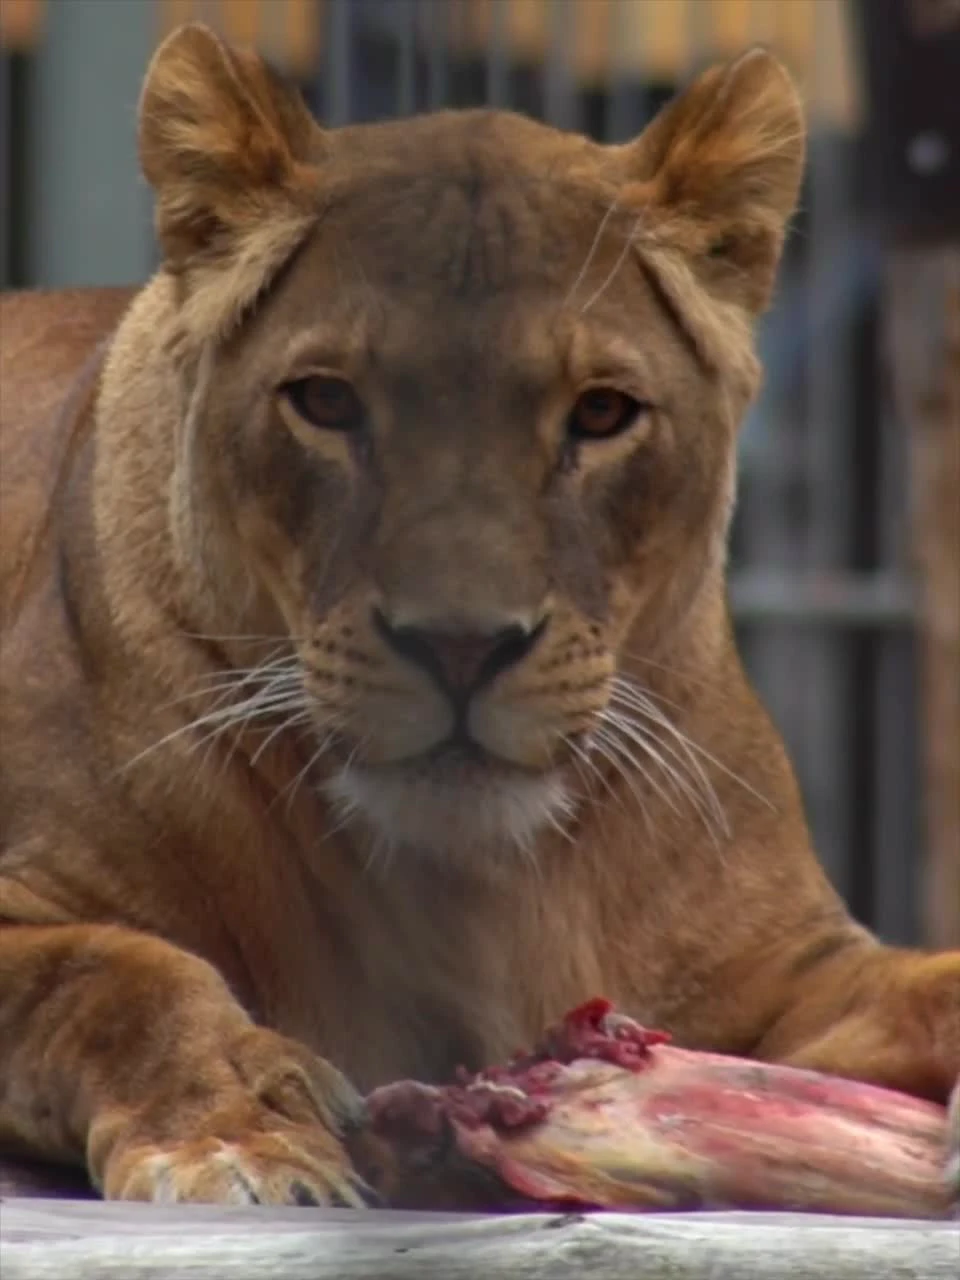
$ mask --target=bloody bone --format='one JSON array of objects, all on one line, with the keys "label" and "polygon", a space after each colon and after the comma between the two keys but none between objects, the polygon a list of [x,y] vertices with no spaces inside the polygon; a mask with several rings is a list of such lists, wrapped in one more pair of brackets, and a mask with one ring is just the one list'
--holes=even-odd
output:
[{"label": "bloody bone", "polygon": [[594,999],[548,1030],[537,1050],[443,1088],[405,1081],[379,1088],[368,1098],[368,1144],[356,1158],[391,1203],[405,1207],[514,1209],[531,1207],[654,1210],[705,1208],[771,1209],[920,1218],[947,1217],[945,1111],[941,1107],[880,1088],[806,1071],[672,1047],[663,1034],[648,1031]]}]

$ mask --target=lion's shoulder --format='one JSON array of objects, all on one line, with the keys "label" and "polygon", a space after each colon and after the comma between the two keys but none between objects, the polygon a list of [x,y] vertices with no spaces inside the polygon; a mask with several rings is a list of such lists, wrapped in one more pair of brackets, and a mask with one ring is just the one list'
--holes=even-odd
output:
[{"label": "lion's shoulder", "polygon": [[101,340],[114,330],[135,291],[123,287],[49,292],[10,293],[0,296],[0,423],[0,563],[0,613],[6,615],[47,512],[71,435],[70,415],[62,411],[85,366]]}]

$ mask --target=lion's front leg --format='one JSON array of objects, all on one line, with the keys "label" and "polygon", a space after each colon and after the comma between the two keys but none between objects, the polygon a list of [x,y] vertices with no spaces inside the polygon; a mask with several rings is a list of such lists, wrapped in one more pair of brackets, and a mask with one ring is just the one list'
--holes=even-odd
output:
[{"label": "lion's front leg", "polygon": [[756,1050],[758,1056],[871,1082],[945,1103],[960,1073],[960,951],[932,954],[889,948],[864,940],[838,950],[819,964],[803,968],[799,976],[786,978],[783,1011],[766,1033]]},{"label": "lion's front leg", "polygon": [[177,1201],[360,1205],[368,1196],[340,1141],[360,1116],[360,1099],[336,1070],[296,1043],[252,1023],[215,970],[205,962],[158,939],[125,929],[96,926],[0,926],[0,1141],[37,1156],[83,1164],[108,1198]]},{"label": "lion's front leg", "polygon": [[867,942],[839,948],[819,965],[802,969],[802,974],[786,984],[788,999],[783,1012],[756,1048],[757,1056],[801,1067],[871,1082],[949,1104],[945,1149],[947,1177],[960,1208],[960,951],[931,954],[890,948]]}]

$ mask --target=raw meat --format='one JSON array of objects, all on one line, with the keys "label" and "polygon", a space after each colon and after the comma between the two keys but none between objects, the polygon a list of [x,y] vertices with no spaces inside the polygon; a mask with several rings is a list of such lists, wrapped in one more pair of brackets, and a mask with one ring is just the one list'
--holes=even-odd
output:
[{"label": "raw meat", "polygon": [[532,1053],[442,1088],[403,1080],[376,1090],[368,1098],[370,1126],[356,1160],[393,1206],[426,1208],[671,1210],[717,1208],[766,1209],[921,1218],[948,1217],[946,1182],[946,1112],[939,1106],[884,1089],[807,1071],[672,1047],[663,1034],[648,1031],[614,1011],[608,1002],[596,999],[570,1013]]}]

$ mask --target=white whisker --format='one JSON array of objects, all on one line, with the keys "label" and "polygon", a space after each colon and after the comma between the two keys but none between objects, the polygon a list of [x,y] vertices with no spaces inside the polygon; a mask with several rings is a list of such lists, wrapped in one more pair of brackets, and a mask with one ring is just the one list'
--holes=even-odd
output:
[{"label": "white whisker", "polygon": [[[638,807],[648,828],[651,828],[650,816],[642,793],[638,788],[635,781],[626,768],[622,754],[618,749],[620,743],[599,724],[594,730],[591,736],[591,748],[606,760],[626,785]],[[638,767],[638,772],[645,777],[649,776],[642,767]]]},{"label": "white whisker", "polygon": [[619,197],[615,197],[600,221],[583,263],[569,291],[564,300],[563,306],[566,307],[570,305],[577,291],[584,280],[598,250],[608,223],[618,207]]},{"label": "white whisker", "polygon": [[[687,759],[630,717],[619,711],[608,711],[607,715],[614,720],[620,732],[640,749],[658,768],[669,786],[673,788],[680,799],[688,801],[699,816],[712,839],[716,840],[717,815],[703,793],[687,774],[690,769],[690,763]],[[670,804],[675,811],[677,806]]]},{"label": "white whisker", "polygon": [[[652,715],[647,709],[626,704],[634,714],[643,716],[646,725],[640,726],[632,716],[625,716],[631,725],[634,733],[642,735],[647,742],[650,754],[656,752],[664,769],[670,773],[676,783],[690,798],[704,817],[716,822],[724,833],[728,835],[726,816],[715,790],[692,747],[688,738],[671,725],[667,725],[659,716]],[[653,731],[658,728],[665,730],[672,736],[673,742]],[[670,757],[670,761],[663,759],[662,752]]]},{"label": "white whisker", "polygon": [[282,711],[309,710],[309,704],[305,697],[301,681],[298,673],[284,672],[269,680],[263,689],[259,691],[248,699],[249,710],[239,724],[239,729],[225,758],[223,768],[227,767],[243,735],[253,721],[270,717]]},{"label": "white whisker", "polygon": [[[564,822],[571,823],[575,816],[572,804],[568,801],[561,811],[559,815],[552,810],[546,810],[546,819],[550,826],[554,828],[562,838],[571,844],[575,843],[574,836]],[[531,866],[539,879],[542,872],[535,850],[531,848]]]},{"label": "white whisker", "polygon": [[580,314],[584,315],[603,295],[615,279],[628,255],[633,239],[633,230],[625,239],[619,254],[613,266],[602,283],[580,308]]},{"label": "white whisker", "polygon": [[602,726],[597,732],[605,735],[607,743],[622,756],[625,761],[644,777],[650,787],[671,810],[680,817],[682,810],[666,788],[658,780],[655,772],[646,768],[629,746],[627,739],[649,755],[652,760],[665,770],[662,761],[657,759],[649,750],[649,744],[640,737],[628,737],[623,724],[616,715],[608,710],[602,716]]},{"label": "white whisker", "polygon": [[[202,688],[191,694],[187,694],[165,705],[169,708],[179,702],[214,697],[214,705],[162,737],[135,755],[120,768],[122,774],[159,749],[173,742],[200,734],[190,746],[195,751],[205,744],[212,745],[220,735],[235,728],[239,730],[231,754],[245,729],[256,720],[273,720],[275,716],[291,712],[307,712],[310,707],[295,660],[288,658],[283,660],[283,670],[279,658],[242,671],[213,673],[223,681],[206,691]],[[252,688],[255,690],[238,699],[236,695]]]},{"label": "white whisker", "polygon": [[303,725],[308,725],[313,722],[314,716],[311,708],[303,708],[298,712],[281,721],[267,736],[264,741],[257,748],[250,759],[251,766],[255,767],[259,759],[273,741],[282,733]]},{"label": "white whisker", "polygon": [[272,642],[280,646],[286,646],[296,642],[296,636],[283,637],[276,634],[271,635],[251,633],[247,632],[232,634],[227,633],[217,634],[183,631],[182,635],[187,638],[203,642],[218,643],[245,643],[256,644]]},{"label": "white whisker", "polygon": [[579,776],[583,776],[580,771],[582,767],[586,769],[586,784],[589,790],[591,776],[598,779],[611,798],[623,807],[623,799],[590,757],[589,751],[585,749],[571,737],[564,735],[563,740],[573,756],[573,763]]},{"label": "white whisker", "polygon": [[335,741],[337,737],[337,729],[331,728],[319,743],[316,749],[296,776],[282,788],[270,803],[269,809],[287,794],[286,810],[289,815],[298,790],[311,771]]},{"label": "white whisker", "polygon": [[613,685],[612,699],[642,716],[649,723],[667,732],[676,744],[676,749],[661,738],[659,744],[679,761],[678,749],[682,753],[690,771],[696,778],[703,796],[713,810],[714,815],[725,835],[730,836],[729,827],[724,810],[714,787],[701,763],[697,753],[705,754],[689,736],[682,732],[655,702],[645,693],[635,686],[617,678]]},{"label": "white whisker", "polygon": [[264,662],[248,668],[234,668],[208,673],[198,678],[189,690],[160,705],[157,709],[162,711],[202,697],[221,694],[220,702],[232,692],[240,691],[261,681],[272,679],[284,664],[287,668],[286,674],[299,679],[299,664],[294,656],[288,656]]},{"label": "white whisker", "polygon": [[[716,682],[694,675],[683,669],[632,651],[623,651],[621,656],[631,662],[637,662],[675,678],[679,682],[692,685],[705,690],[714,690],[717,686]],[[679,710],[679,704],[672,702],[659,692],[656,696],[657,700]],[[616,682],[633,687],[630,678],[622,675],[615,677]]]},{"label": "white whisker", "polygon": [[[669,731],[691,751],[723,773],[772,811],[776,812],[776,805],[760,792],[749,782],[726,765],[698,743],[680,731],[656,704],[657,701],[676,706],[660,696],[648,692],[644,694],[631,683],[621,677],[617,682],[622,693],[628,693],[641,698],[644,702],[644,708],[665,728]],[[719,807],[719,801],[714,791],[714,797]],[[706,781],[706,776],[700,767],[701,773]]]}]

